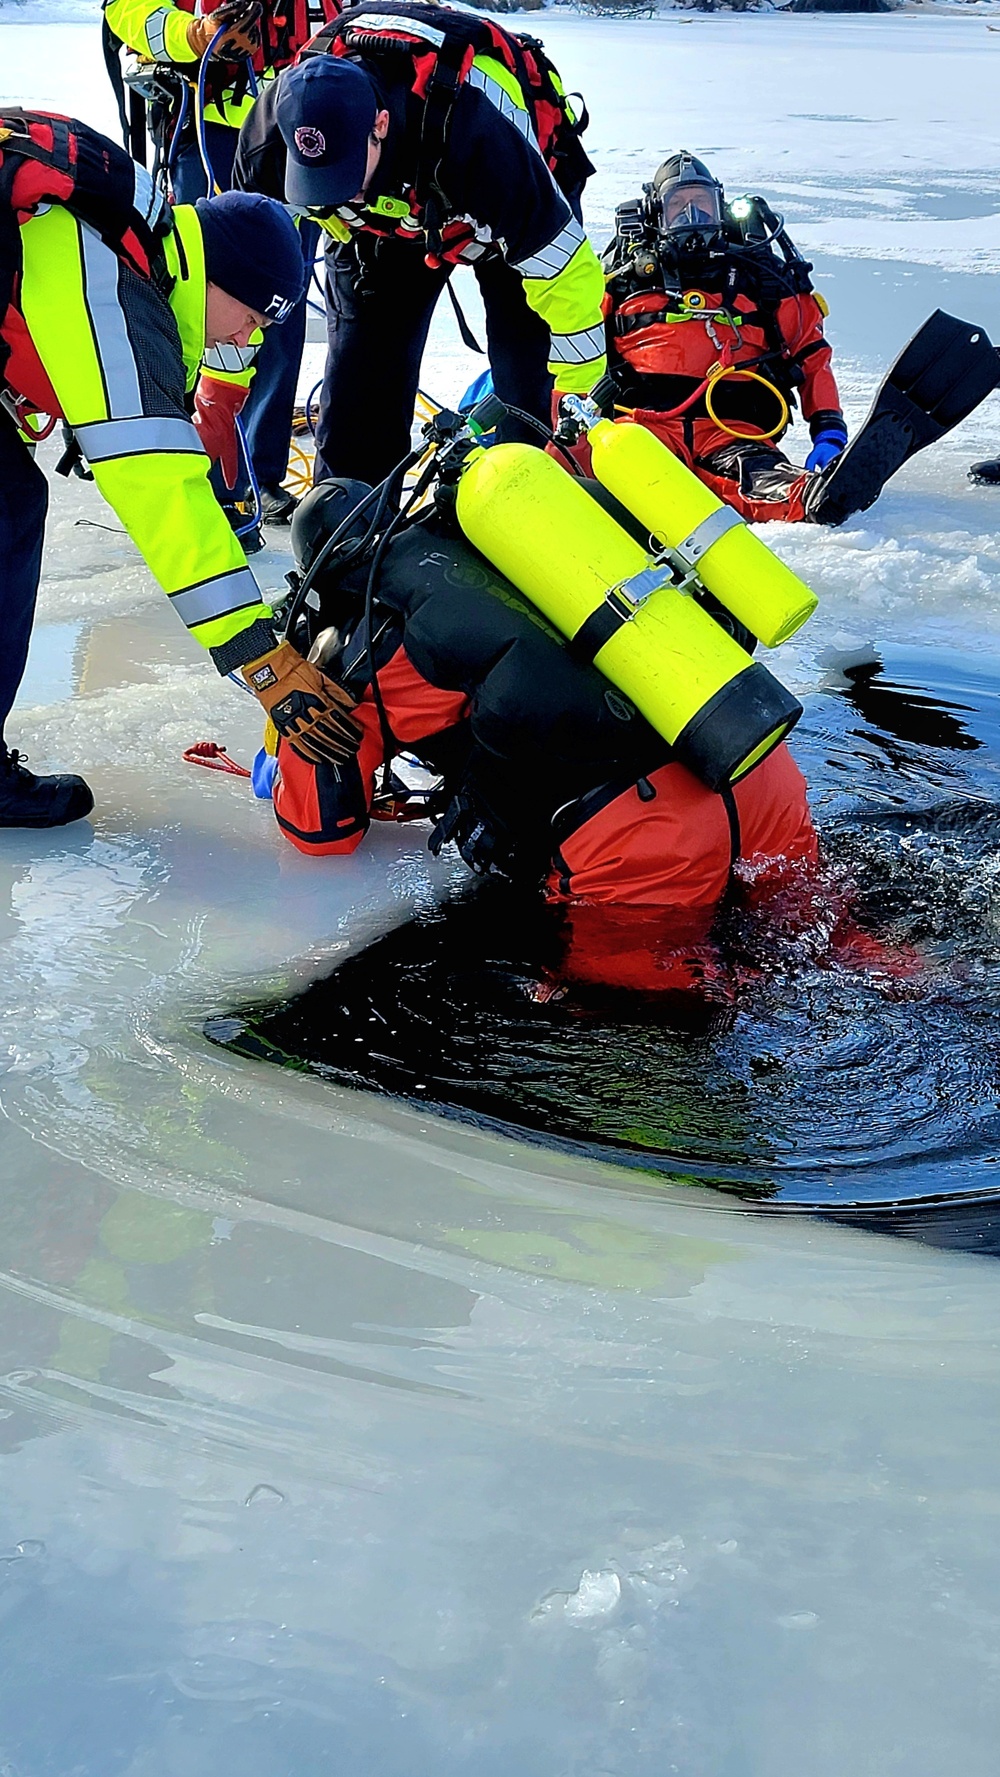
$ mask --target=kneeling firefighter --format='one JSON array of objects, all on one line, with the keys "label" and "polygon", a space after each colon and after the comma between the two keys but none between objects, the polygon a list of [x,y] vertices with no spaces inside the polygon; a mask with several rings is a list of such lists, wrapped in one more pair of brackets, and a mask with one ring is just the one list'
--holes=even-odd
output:
[{"label": "kneeling firefighter", "polygon": [[[1000,380],[1000,362],[983,330],[937,311],[917,333],[889,371],[866,423],[850,445],[824,329],[827,306],[811,284],[811,269],[763,197],[744,197],[727,204],[722,186],[702,161],[683,151],[668,157],[640,198],[617,208],[615,237],[605,256],[608,359],[617,405],[651,430],[726,502],[751,521],[778,520],[836,524],[871,505],[902,462],[966,417]],[[794,465],[778,446],[797,401],[814,440],[804,466]]]},{"label": "kneeling firefighter", "polygon": [[[360,504],[369,494],[363,483],[329,479],[307,495],[293,521],[292,538],[299,569],[310,580],[317,609],[302,608],[314,659],[350,694],[363,734],[357,757],[342,766],[309,765],[277,736],[271,786],[277,822],[295,848],[311,855],[344,855],[358,848],[373,816],[394,819],[422,813],[436,821],[429,842],[434,853],[453,840],[470,868],[540,885],[547,900],[565,909],[568,942],[566,974],[641,990],[678,985],[655,941],[640,939],[630,914],[688,917],[688,939],[703,937],[738,864],[748,865],[761,885],[798,860],[815,861],[816,845],[802,778],[784,744],[775,745],[747,776],[713,791],[686,767],[630,700],[566,643],[504,575],[462,537],[446,507],[434,506],[371,552],[372,532]],[[387,768],[402,748],[441,780],[430,794],[410,796]],[[609,513],[639,539],[644,531],[602,486],[585,483],[599,519]],[[528,447],[511,445],[480,453],[494,461],[519,453],[578,490],[556,463]],[[754,642],[722,607],[714,604],[721,641]]]},{"label": "kneeling firefighter", "polygon": [[208,487],[209,460],[191,415],[205,349],[224,345],[243,351],[262,329],[281,322],[303,294],[304,276],[298,237],[288,214],[269,199],[233,193],[169,210],[145,173],[120,147],[83,123],[51,114],[0,109],[0,794],[0,826],[52,826],[82,817],[94,805],[89,787],[76,776],[35,777],[3,742],[3,727],[24,672],[40,571],[48,489],[33,456],[42,414],[67,420],[95,479],[186,626],[224,675],[238,670],[286,734],[314,758],[337,759],[357,746],[358,732],[339,689],[275,637],[272,619],[240,545]]}]

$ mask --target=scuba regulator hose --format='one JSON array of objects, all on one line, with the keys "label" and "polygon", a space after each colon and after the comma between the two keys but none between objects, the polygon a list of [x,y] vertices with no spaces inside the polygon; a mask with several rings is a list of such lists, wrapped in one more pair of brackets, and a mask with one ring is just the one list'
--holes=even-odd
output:
[{"label": "scuba regulator hose", "polygon": [[[746,441],[775,439],[786,429],[790,419],[789,405],[781,390],[765,376],[751,368],[738,365],[725,365],[713,369],[684,401],[668,411],[657,410],[657,419],[670,420],[681,417],[703,396],[707,415],[719,430],[736,439]],[[778,402],[779,416],[776,422],[769,430],[757,429],[751,432],[736,429],[717,414],[713,404],[714,394],[719,384],[730,378],[759,383]],[[614,412],[631,416],[640,409],[616,403]]]},{"label": "scuba regulator hose", "polygon": [[350,511],[323,545],[303,575],[297,581],[284,623],[283,639],[294,643],[294,631],[318,575],[354,523],[374,505],[375,513],[363,538],[359,540],[343,564],[355,560],[370,543],[384,514],[394,480],[409,469],[423,453],[422,449],[411,452],[374,488]]},{"label": "scuba regulator hose", "polygon": [[366,585],[365,610],[366,648],[370,682],[383,742],[383,767],[381,793],[387,793],[393,757],[400,747],[391,727],[379,684],[373,630],[374,593],[383,560],[391,540],[408,524],[411,512],[426,491],[437,472],[436,454],[424,468],[405,503],[395,515],[380,538],[374,553]]},{"label": "scuba regulator hose", "polygon": [[[735,439],[748,440],[752,439],[773,440],[786,429],[790,419],[789,403],[776,385],[757,371],[734,365],[721,369],[715,376],[709,375],[703,389],[707,415],[719,429]],[[713,406],[713,396],[717,386],[728,378],[738,378],[759,384],[773,395],[779,406],[779,416],[777,422],[768,430],[756,430],[750,433],[738,430],[719,417]]]},{"label": "scuba regulator hose", "polygon": [[[399,510],[395,513],[376,543],[365,589],[366,650],[372,695],[383,741],[383,791],[387,783],[393,757],[398,748],[381,693],[374,648],[373,617],[375,590],[381,566],[390,543],[409,521],[411,513],[439,472],[438,453],[440,446],[453,440],[447,432],[435,437],[437,415],[426,424],[421,445],[409,453],[353,507],[328,538],[297,583],[284,620],[282,639],[294,644],[294,632],[321,570],[326,566],[353,526],[374,507],[365,534],[353,541],[338,565],[342,569],[359,560],[371,545],[383,523],[396,481],[424,457],[429,446],[437,446]],[[549,436],[547,429],[531,415],[523,415],[525,421]],[[443,421],[465,419],[439,409]]]}]

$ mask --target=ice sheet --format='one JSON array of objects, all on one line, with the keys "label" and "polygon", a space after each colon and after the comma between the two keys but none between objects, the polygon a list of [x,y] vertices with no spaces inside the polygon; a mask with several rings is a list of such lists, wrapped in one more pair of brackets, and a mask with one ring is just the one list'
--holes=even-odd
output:
[{"label": "ice sheet", "polygon": [[[201,1039],[201,1021],[251,989],[289,990],[440,891],[457,867],[429,862],[420,831],[379,830],[351,862],[301,860],[239,782],[182,765],[182,746],[209,735],[247,760],[259,733],[252,702],[216,680],[159,596],[91,489],[56,481],[36,646],[12,736],[33,761],[86,770],[98,797],[92,825],[0,839],[2,1262],[0,1281],[0,1769],[21,1777],[71,1769],[85,1777],[280,1777],[292,1772],[584,1777],[842,1777],[844,1771],[993,1777],[998,1729],[997,1273],[992,1265],[793,1221],[772,1222],[380,1104],[220,1055]],[[729,182],[778,194],[797,233],[819,228],[851,421],[865,409],[880,361],[936,301],[998,326],[991,280],[962,270],[968,239],[990,243],[999,170],[993,39],[982,19],[687,17],[630,22],[527,16],[594,113],[594,230],[679,141],[713,158]],[[824,597],[820,616],[780,669],[806,687],[830,642],[901,637],[994,646],[999,568],[995,497],[964,484],[966,459],[998,444],[993,403],[841,533],[768,533]],[[8,25],[0,10],[0,89],[112,124],[94,30]],[[449,399],[476,367],[441,316],[426,379]],[[926,188],[947,186],[960,210],[937,241],[950,270],[937,273],[915,211]],[[893,229],[923,264],[857,258],[868,232]],[[272,587],[287,563],[270,553],[256,567]]]}]

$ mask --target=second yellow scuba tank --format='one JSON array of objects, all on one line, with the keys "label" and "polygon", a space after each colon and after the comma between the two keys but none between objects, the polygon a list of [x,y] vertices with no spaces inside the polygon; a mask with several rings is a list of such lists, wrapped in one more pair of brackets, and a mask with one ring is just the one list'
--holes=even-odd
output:
[{"label": "second yellow scuba tank", "polygon": [[697,478],[692,471],[646,428],[635,422],[601,420],[588,431],[594,475],[649,530],[655,542],[662,539],[678,567],[695,570],[709,591],[766,647],[774,647],[794,634],[817,608],[817,596],[748,528],[744,521]]},{"label": "second yellow scuba tank", "polygon": [[458,481],[456,513],[465,537],[563,632],[576,656],[593,662],[636,706],[691,771],[716,791],[745,774],[781,741],[801,715],[801,706],[760,662],[755,662],[676,581],[671,565],[655,561],[555,460],[535,448],[516,443],[472,451]]}]

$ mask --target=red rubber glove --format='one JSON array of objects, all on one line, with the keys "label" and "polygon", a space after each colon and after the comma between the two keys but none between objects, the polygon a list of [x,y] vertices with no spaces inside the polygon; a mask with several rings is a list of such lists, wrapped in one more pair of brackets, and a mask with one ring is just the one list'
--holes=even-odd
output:
[{"label": "red rubber glove", "polygon": [[239,466],[239,445],[236,430],[236,421],[248,397],[249,389],[242,385],[221,381],[203,372],[195,391],[193,421],[205,450],[212,461],[218,461],[227,488],[234,489],[237,483]]}]

